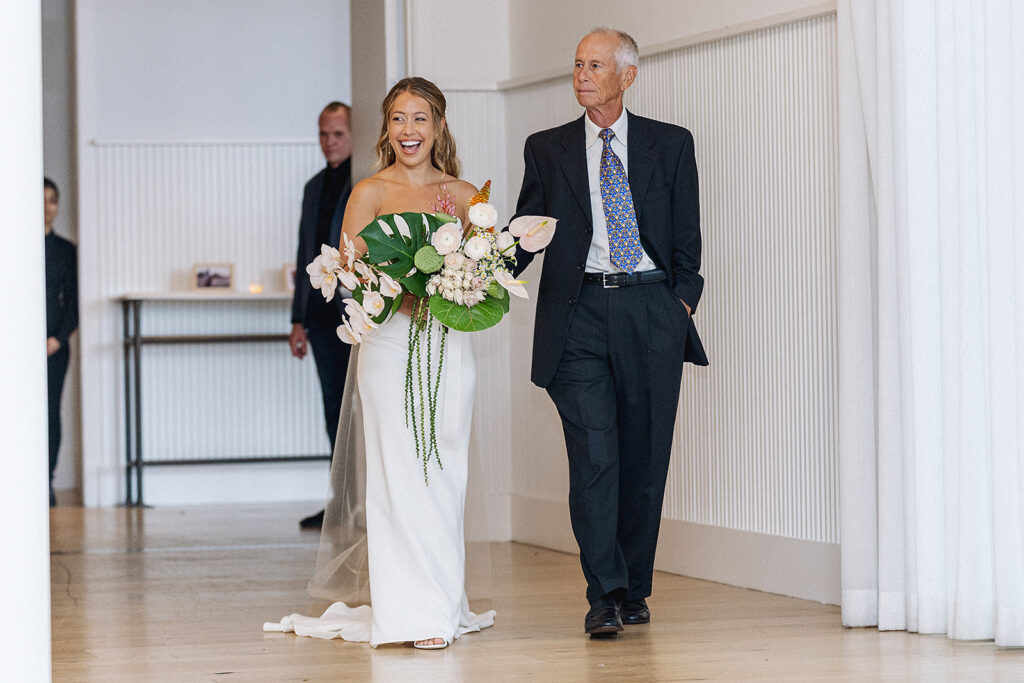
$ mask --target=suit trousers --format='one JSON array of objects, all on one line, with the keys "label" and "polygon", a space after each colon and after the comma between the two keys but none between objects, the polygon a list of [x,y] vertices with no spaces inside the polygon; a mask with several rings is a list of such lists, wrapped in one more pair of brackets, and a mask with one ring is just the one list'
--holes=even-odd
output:
[{"label": "suit trousers", "polygon": [[[309,342],[314,358],[321,385],[326,429],[332,454],[336,439],[343,392],[346,378],[351,346],[341,341],[335,329],[341,324],[341,317],[332,304],[321,301],[309,306],[310,312],[305,323]],[[319,292],[313,291],[314,295],[319,296]]]},{"label": "suit trousers", "polygon": [[62,394],[70,359],[70,351],[66,344],[47,359],[48,381],[49,452],[50,505],[55,505],[55,498],[52,485],[54,473],[58,460],[58,456],[62,437],[61,414],[61,406]]},{"label": "suit trousers", "polygon": [[666,479],[678,404],[688,320],[685,308],[664,282],[609,289],[583,283],[556,373],[547,389],[561,417],[568,455],[570,482],[569,505],[572,526],[578,545],[590,603],[610,593],[618,599],[637,600],[649,596]]}]

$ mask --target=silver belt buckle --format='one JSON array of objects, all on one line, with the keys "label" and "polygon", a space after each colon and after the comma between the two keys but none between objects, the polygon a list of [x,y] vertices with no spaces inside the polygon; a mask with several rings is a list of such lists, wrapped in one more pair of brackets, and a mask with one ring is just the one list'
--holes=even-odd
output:
[{"label": "silver belt buckle", "polygon": [[602,281],[601,283],[603,288],[607,289],[612,288],[619,288],[619,285],[613,284],[608,284],[608,279],[609,273],[602,273]]}]

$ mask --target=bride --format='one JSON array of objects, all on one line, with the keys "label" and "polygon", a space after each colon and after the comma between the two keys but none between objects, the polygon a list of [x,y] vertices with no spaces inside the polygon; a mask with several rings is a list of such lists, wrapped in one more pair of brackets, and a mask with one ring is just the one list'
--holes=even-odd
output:
[{"label": "bride", "polygon": [[[468,454],[476,372],[469,334],[449,330],[443,348],[444,360],[436,419],[438,448],[443,469],[432,461],[427,486],[421,461],[416,458],[413,432],[402,421],[410,327],[416,301],[408,294],[396,316],[363,338],[354,370],[356,383],[355,408],[343,411],[332,474],[333,499],[328,503],[317,573],[309,587],[312,594],[337,600],[319,619],[293,615],[263,628],[379,644],[411,642],[419,649],[442,649],[463,634],[493,625],[494,611],[476,615],[469,611],[465,588],[464,514],[469,463]],[[377,148],[380,171],[355,185],[345,211],[343,231],[355,243],[358,257],[367,250],[358,233],[379,215],[403,212],[452,212],[467,226],[467,204],[478,189],[460,179],[454,141],[445,123],[445,97],[433,83],[419,77],[400,80],[382,102],[383,118]],[[366,463],[353,464],[343,444],[357,442],[361,436]],[[349,606],[366,599],[365,567],[368,563],[369,606]],[[365,503],[352,504],[351,497],[356,488],[365,493]],[[347,523],[336,519],[348,513]]]}]

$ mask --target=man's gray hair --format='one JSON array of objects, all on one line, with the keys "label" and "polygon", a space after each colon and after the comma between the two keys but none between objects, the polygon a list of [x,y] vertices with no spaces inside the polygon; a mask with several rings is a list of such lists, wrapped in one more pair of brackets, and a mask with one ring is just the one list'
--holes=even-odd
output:
[{"label": "man's gray hair", "polygon": [[602,35],[614,38],[619,42],[615,52],[616,71],[621,71],[629,66],[638,66],[639,52],[637,44],[631,36],[623,31],[607,27],[598,27],[591,30],[588,35]]}]

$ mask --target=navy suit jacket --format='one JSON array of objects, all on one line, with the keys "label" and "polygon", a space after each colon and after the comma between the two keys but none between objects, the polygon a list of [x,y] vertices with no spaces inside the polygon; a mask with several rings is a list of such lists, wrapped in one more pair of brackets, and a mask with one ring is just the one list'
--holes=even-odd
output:
[{"label": "navy suit jacket", "polygon": [[[309,298],[313,291],[308,275],[304,269],[320,254],[321,245],[316,243],[316,238],[319,210],[326,170],[325,168],[307,182],[304,189],[296,261],[296,280],[292,306],[291,323],[306,323],[305,319]],[[331,223],[330,236],[330,245],[338,249],[340,243],[342,226],[346,204],[351,193],[352,184],[350,179],[343,188]],[[336,295],[332,302],[336,304],[340,315],[343,310],[341,297]]]},{"label": "navy suit jacket", "polygon": [[[593,232],[589,182],[586,158],[584,121],[583,116],[567,124],[531,135],[525,143],[525,173],[515,215],[547,215],[559,220],[553,240],[545,250],[537,304],[531,380],[543,388],[554,378],[582,281]],[[699,272],[701,260],[698,183],[692,134],[681,127],[628,113],[628,176],[642,245],[657,267],[667,272],[670,289],[696,312],[703,288],[703,278]],[[684,360],[701,366],[709,363],[692,318],[688,316]],[[516,275],[528,266],[535,255],[518,248]],[[680,305],[680,315],[688,315]]]}]

